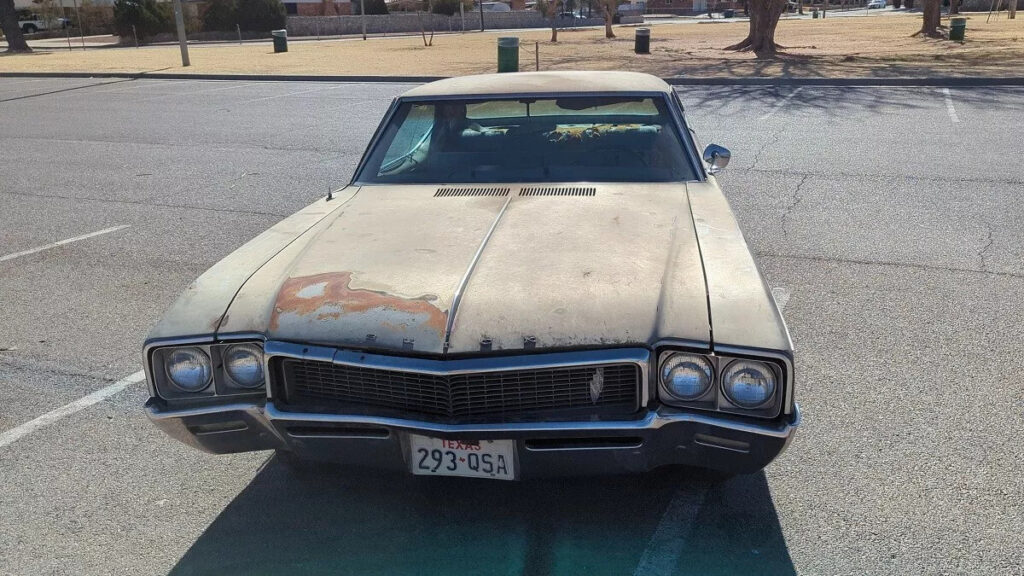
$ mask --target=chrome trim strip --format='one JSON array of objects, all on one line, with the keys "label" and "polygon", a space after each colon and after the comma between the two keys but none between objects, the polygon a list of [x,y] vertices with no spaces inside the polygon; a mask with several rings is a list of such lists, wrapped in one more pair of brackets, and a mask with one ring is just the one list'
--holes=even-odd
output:
[{"label": "chrome trim strip", "polygon": [[[307,346],[279,341],[267,341],[264,346],[266,356],[278,356],[302,359],[317,359],[343,365],[439,375],[447,375],[514,370],[539,369],[551,367],[629,363],[643,365],[649,362],[650,352],[643,348],[626,348],[531,354],[522,354],[507,356],[495,356],[440,360],[414,357],[381,355],[346,349],[332,349]],[[316,349],[324,351],[333,350],[333,357],[329,358],[323,353],[317,358],[307,352]]]},{"label": "chrome trim strip", "polygon": [[475,268],[478,263],[485,248],[506,211],[512,199],[513,195],[509,193],[506,200],[481,242],[478,248],[467,267],[465,272],[457,287],[448,313],[444,338],[443,343],[443,353],[447,353],[450,343],[450,336],[452,332],[457,311],[465,289]]},{"label": "chrome trim strip", "polygon": [[443,424],[395,418],[346,415],[295,413],[280,410],[268,403],[263,412],[268,421],[332,423],[374,425],[393,428],[438,433],[479,433],[490,434],[510,431],[540,433],[581,431],[579,432],[646,430],[655,430],[670,424],[684,422],[707,425],[739,432],[787,439],[799,426],[802,419],[799,406],[795,406],[793,417],[790,421],[779,425],[738,422],[689,412],[664,414],[652,412],[642,420],[626,421],[599,421],[475,424]]},{"label": "chrome trim strip", "polygon": [[[523,98],[544,99],[572,96],[605,97],[632,97],[661,98],[667,105],[675,124],[677,133],[693,170],[695,179],[680,182],[703,182],[707,180],[706,171],[694,142],[689,136],[681,102],[677,106],[673,99],[679,97],[672,86],[666,91],[624,91],[602,92],[597,91],[526,93],[478,94],[461,95],[457,94],[413,97],[399,96],[392,103],[367,146],[354,172],[349,184],[361,186],[373,184],[360,179],[366,163],[374,148],[378,145],[385,127],[391,120],[400,105],[405,103],[446,101],[451,100],[511,100]],[[482,184],[478,182],[468,184]]]}]

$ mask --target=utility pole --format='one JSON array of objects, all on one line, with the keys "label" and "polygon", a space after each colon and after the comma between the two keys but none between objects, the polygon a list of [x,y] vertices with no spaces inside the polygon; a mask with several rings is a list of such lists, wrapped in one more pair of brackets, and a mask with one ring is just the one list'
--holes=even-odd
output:
[{"label": "utility pole", "polygon": [[190,62],[189,58],[183,13],[181,0],[173,0],[173,7],[176,23],[177,33],[179,41],[182,61],[182,66],[186,67],[190,66]]},{"label": "utility pole", "polygon": [[360,0],[360,11],[362,27],[362,38],[365,42],[366,38],[367,40],[366,27],[365,0]]}]

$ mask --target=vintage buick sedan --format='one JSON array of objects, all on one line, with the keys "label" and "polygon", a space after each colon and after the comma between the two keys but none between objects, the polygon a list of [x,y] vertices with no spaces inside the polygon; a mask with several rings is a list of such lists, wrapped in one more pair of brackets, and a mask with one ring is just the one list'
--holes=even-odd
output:
[{"label": "vintage buick sedan", "polygon": [[348,185],[277,224],[219,262],[191,284],[145,341],[144,356],[151,397],[146,406],[150,418],[172,437],[213,454],[272,449],[288,464],[327,459],[351,466],[405,470],[413,474],[515,479],[549,475],[647,471],[667,464],[704,468],[727,474],[758,471],[785,449],[801,419],[794,397],[793,350],[786,326],[714,175],[730,160],[728,150],[712,144],[700,155],[679,99],[666,83],[649,75],[613,72],[549,72],[451,78],[412,89],[392,103]]}]

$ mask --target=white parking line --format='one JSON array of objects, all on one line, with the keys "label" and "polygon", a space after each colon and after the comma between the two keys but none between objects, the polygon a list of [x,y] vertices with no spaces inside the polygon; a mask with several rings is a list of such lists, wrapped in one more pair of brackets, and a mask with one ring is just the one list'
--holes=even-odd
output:
[{"label": "white parking line", "polygon": [[656,576],[686,573],[677,571],[677,565],[686,545],[685,539],[691,530],[705,498],[706,490],[692,486],[677,491],[665,511],[634,572],[634,576]]},{"label": "white parking line", "polygon": [[147,102],[160,99],[183,97],[220,91],[237,89],[256,85],[256,83],[247,83],[243,84],[239,84],[226,86],[221,86],[216,88],[204,89],[187,92],[178,93],[164,94],[142,99],[140,102]]},{"label": "white parking line", "polygon": [[959,119],[955,110],[951,96],[949,88],[943,88],[942,91],[944,95],[947,111],[951,121],[954,123],[959,123]]},{"label": "white parking line", "polygon": [[771,291],[780,313],[783,312],[790,298],[790,292],[784,287],[778,286],[771,289]]},{"label": "white parking line", "polygon": [[341,85],[333,85],[335,86],[319,87],[307,90],[292,92],[284,94],[270,96],[234,102],[233,105],[237,106],[238,105],[259,102],[273,99],[286,97],[317,92],[336,89],[341,87]]},{"label": "white parking line", "polygon": [[2,262],[54,248],[67,244],[118,231],[130,227],[130,225],[120,225],[87,234],[59,241],[27,250],[6,255],[0,257],[0,262]]},{"label": "white parking line", "polygon": [[795,88],[795,90],[789,94],[771,110],[767,113],[761,116],[758,120],[765,120],[772,116],[789,102],[795,95],[801,91],[802,86]]},{"label": "white parking line", "polygon": [[110,385],[77,400],[0,434],[0,449],[39,429],[55,422],[65,417],[78,412],[124,390],[129,386],[144,380],[146,376],[142,370],[123,378]]}]

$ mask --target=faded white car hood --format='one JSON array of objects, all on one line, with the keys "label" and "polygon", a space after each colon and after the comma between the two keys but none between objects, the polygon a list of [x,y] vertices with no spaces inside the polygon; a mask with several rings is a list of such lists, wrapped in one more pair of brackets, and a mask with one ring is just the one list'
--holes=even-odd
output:
[{"label": "faded white car hood", "polygon": [[435,196],[439,186],[372,186],[363,188],[341,207],[259,269],[240,289],[221,323],[219,333],[264,333],[268,339],[426,354],[464,354],[485,351],[653,344],[664,337],[708,343],[710,331],[705,283],[685,184],[598,184],[591,196],[519,196],[520,186],[508,186],[508,195],[468,196]]}]

